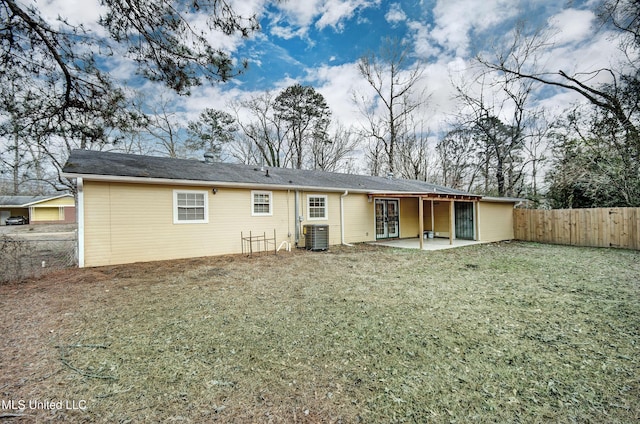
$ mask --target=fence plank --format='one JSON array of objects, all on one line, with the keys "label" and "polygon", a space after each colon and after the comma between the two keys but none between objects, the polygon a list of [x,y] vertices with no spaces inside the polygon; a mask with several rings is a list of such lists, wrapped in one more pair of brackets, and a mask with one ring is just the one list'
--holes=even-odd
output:
[{"label": "fence plank", "polygon": [[607,247],[615,247],[640,250],[640,208],[594,208],[588,209],[533,210],[525,209],[514,209],[514,234],[516,239],[520,240],[580,246]]},{"label": "fence plank", "polygon": [[631,209],[631,216],[629,220],[631,222],[630,239],[629,248],[632,249],[640,250],[640,209]]}]

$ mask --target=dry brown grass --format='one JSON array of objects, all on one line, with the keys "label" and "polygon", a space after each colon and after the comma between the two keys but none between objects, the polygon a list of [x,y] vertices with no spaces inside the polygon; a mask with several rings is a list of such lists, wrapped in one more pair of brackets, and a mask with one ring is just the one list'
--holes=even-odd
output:
[{"label": "dry brown grass", "polygon": [[[0,415],[24,415],[11,420],[29,422],[53,419],[77,422],[368,422],[637,422],[640,417],[640,290],[640,252],[578,248],[522,243],[506,243],[430,252],[371,247],[335,248],[326,254],[305,252],[248,258],[236,256],[65,271],[23,283],[1,286],[0,397],[5,403]],[[29,409],[29,400],[62,400],[87,409]],[[25,410],[7,408],[9,400],[27,402]]]}]

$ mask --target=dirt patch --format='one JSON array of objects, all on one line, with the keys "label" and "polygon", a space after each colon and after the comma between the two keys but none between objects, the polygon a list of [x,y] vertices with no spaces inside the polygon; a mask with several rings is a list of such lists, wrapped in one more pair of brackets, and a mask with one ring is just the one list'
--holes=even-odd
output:
[{"label": "dirt patch", "polygon": [[0,234],[6,234],[10,235],[15,234],[27,234],[48,233],[69,232],[73,232],[77,230],[77,224],[30,224],[28,225],[22,225],[0,226]]},{"label": "dirt patch", "polygon": [[[504,243],[433,252],[391,249],[365,245],[313,253],[304,251],[257,257],[229,256],[61,271],[36,279],[0,286],[0,306],[3,311],[0,347],[0,414],[21,416],[15,422],[54,419],[72,422],[401,422],[636,422],[640,417],[640,333],[639,252],[577,248],[524,243]],[[45,400],[63,403],[47,407]]]}]

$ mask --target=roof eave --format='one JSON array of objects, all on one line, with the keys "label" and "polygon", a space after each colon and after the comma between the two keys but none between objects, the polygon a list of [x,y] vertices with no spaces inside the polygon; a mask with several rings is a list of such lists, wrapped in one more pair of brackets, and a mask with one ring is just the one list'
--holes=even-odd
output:
[{"label": "roof eave", "polygon": [[49,197],[42,199],[20,204],[3,204],[2,207],[5,208],[27,208],[36,204],[48,201],[57,199],[68,196],[72,197],[74,196],[68,193],[63,194]]},{"label": "roof eave", "polygon": [[424,192],[399,192],[377,191],[369,191],[369,195],[373,197],[411,197],[413,198],[418,197],[431,199],[435,200],[442,199],[465,200],[480,200],[483,196],[466,193],[446,193],[434,191]]},{"label": "roof eave", "polygon": [[65,197],[72,197],[74,196],[68,193],[64,193],[64,194],[48,197],[48,198],[35,201],[24,204],[25,205],[21,207],[27,207],[35,205],[39,203],[50,201]]},{"label": "roof eave", "polygon": [[528,199],[522,198],[517,198],[499,197],[485,196],[487,197],[483,197],[483,200],[491,202],[502,203],[521,203],[528,202]]},{"label": "roof eave", "polygon": [[218,181],[178,179],[174,179],[151,177],[139,177],[73,173],[63,173],[62,175],[67,178],[81,178],[85,180],[103,182],[135,183],[139,184],[162,185],[199,186],[235,188],[243,188],[247,189],[252,188],[276,190],[290,190],[331,192],[368,193],[371,190],[334,187],[323,187],[286,184],[245,183]]}]

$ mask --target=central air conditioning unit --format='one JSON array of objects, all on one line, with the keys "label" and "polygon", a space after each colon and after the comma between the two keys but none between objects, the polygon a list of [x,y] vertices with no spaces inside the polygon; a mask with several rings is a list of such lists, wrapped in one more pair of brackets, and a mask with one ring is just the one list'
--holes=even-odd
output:
[{"label": "central air conditioning unit", "polygon": [[305,225],[303,228],[303,233],[305,237],[305,249],[315,251],[320,250],[327,250],[329,246],[329,225]]}]

